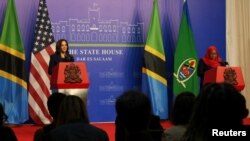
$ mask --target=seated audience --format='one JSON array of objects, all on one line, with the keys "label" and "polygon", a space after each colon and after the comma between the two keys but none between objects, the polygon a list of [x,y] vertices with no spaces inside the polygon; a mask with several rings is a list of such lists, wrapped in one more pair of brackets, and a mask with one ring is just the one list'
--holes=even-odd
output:
[{"label": "seated audience", "polygon": [[[230,137],[237,141],[248,140],[247,137],[235,137],[236,135],[241,136],[243,135],[242,131],[246,131],[243,125],[243,119],[248,115],[248,111],[246,107],[246,103],[245,99],[240,92],[235,89],[232,85],[225,83],[218,84],[212,83],[213,84],[208,84],[203,87],[199,95],[195,104],[193,113],[186,131],[182,137],[182,141],[208,141],[221,140],[225,140],[230,139],[225,136]],[[217,138],[219,130],[222,133]],[[230,131],[235,133],[230,133]],[[250,133],[245,133],[248,134]]]},{"label": "seated audience", "polygon": [[117,98],[116,105],[115,104],[117,114],[115,126],[116,126],[116,131],[115,135],[116,141],[139,141],[137,140],[146,141],[160,141],[161,139],[162,134],[163,130],[162,126],[160,124],[160,120],[158,116],[154,116],[151,112],[151,105],[150,101],[147,96],[140,92],[136,91],[127,91]]},{"label": "seated audience", "polygon": [[88,117],[86,105],[79,97],[71,95],[65,97],[61,104],[58,117],[57,123],[57,127],[53,130],[51,131],[49,136],[48,139],[50,141],[107,141],[109,140],[107,135],[105,131],[94,126],[90,125]]},{"label": "seated audience", "polygon": [[174,104],[173,109],[171,113],[170,121],[172,122],[174,126],[170,128],[165,130],[162,137],[162,141],[180,141],[181,138],[184,133],[185,133],[187,125],[189,122],[193,109],[193,108],[195,101],[195,97],[193,93],[189,92],[181,92],[176,98]]},{"label": "seated audience", "polygon": [[58,113],[60,105],[62,101],[66,96],[65,94],[59,93],[53,93],[53,94],[49,96],[47,103],[47,106],[50,114],[53,118],[53,119],[52,123],[43,127],[39,129],[35,132],[34,139],[32,140],[37,141],[43,141],[46,136],[47,134],[48,136],[48,133],[56,127],[56,123],[58,119]]},{"label": "seated audience", "polygon": [[17,141],[17,138],[14,132],[11,128],[4,125],[4,123],[7,119],[7,115],[5,114],[4,109],[1,103],[0,104],[0,141]]}]

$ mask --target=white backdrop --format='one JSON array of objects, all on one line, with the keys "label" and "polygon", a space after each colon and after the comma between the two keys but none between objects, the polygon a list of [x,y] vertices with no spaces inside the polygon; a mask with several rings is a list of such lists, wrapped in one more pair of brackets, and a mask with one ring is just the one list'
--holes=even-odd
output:
[{"label": "white backdrop", "polygon": [[250,1],[248,0],[227,0],[226,3],[226,48],[227,52],[226,56],[228,61],[231,66],[240,66],[242,69],[243,74],[245,82],[245,88],[242,92],[246,99],[248,108],[250,111],[250,73],[250,62],[249,64],[250,56]]}]

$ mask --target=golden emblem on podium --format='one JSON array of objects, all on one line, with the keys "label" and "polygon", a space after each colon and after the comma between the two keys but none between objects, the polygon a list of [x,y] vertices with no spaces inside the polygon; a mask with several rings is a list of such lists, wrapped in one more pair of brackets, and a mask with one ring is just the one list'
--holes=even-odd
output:
[{"label": "golden emblem on podium", "polygon": [[233,71],[233,69],[229,67],[225,69],[224,74],[224,82],[234,85],[238,85],[237,79],[237,75],[235,71],[234,69]]},{"label": "golden emblem on podium", "polygon": [[79,67],[73,63],[72,63],[68,65],[66,65],[64,72],[65,78],[64,82],[67,83],[81,83],[82,81],[81,76],[81,72]]}]

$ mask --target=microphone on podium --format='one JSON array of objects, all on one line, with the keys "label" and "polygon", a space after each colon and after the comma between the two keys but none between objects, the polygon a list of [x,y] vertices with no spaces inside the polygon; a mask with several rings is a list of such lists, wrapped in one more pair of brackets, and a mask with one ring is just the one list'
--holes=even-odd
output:
[{"label": "microphone on podium", "polygon": [[73,56],[69,54],[66,54],[65,57],[65,61],[69,62],[73,62],[74,60]]},{"label": "microphone on podium", "polygon": [[221,66],[229,66],[229,63],[226,61],[222,62],[220,62]]}]

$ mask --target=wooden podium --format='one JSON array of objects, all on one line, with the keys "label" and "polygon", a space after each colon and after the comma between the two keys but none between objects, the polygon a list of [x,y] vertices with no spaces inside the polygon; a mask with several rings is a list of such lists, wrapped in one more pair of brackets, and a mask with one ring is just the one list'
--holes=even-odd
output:
[{"label": "wooden podium", "polygon": [[61,62],[53,68],[53,71],[51,77],[51,87],[52,91],[55,91],[66,94],[67,95],[76,95],[83,99],[85,103],[86,101],[87,103],[87,93],[89,85],[88,72],[87,74],[86,64],[82,62]]},{"label": "wooden podium", "polygon": [[237,90],[240,91],[244,89],[245,85],[242,73],[240,67],[218,67],[207,71],[206,72],[204,76],[203,85],[209,83],[221,83],[225,82],[234,85]]}]

